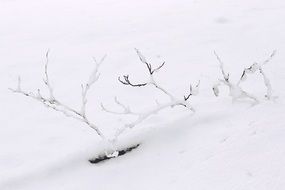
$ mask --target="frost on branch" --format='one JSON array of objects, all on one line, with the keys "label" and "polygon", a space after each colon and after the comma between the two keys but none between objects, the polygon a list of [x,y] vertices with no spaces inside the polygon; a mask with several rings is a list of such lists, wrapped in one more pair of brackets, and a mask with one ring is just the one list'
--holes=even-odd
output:
[{"label": "frost on branch", "polygon": [[145,65],[148,72],[149,76],[145,82],[135,82],[131,81],[129,75],[122,75],[124,76],[117,79],[124,85],[136,88],[139,87],[151,86],[162,92],[164,94],[169,98],[168,102],[161,104],[157,102],[156,106],[151,108],[146,112],[135,112],[128,106],[119,101],[116,97],[115,102],[121,109],[121,111],[115,111],[108,109],[102,104],[101,105],[102,109],[107,112],[114,114],[131,115],[135,116],[137,118],[132,122],[126,124],[116,132],[114,139],[115,142],[119,136],[125,131],[136,126],[151,116],[159,112],[164,109],[168,108],[172,108],[178,106],[182,106],[194,112],[195,112],[194,108],[190,105],[189,101],[190,97],[198,94],[200,81],[195,85],[190,85],[189,93],[183,97],[176,97],[159,84],[154,77],[155,73],[159,72],[165,64],[165,62],[156,67],[149,63],[139,50],[135,49],[136,52],[141,62]]},{"label": "frost on branch", "polygon": [[94,59],[95,64],[95,68],[91,75],[90,75],[89,79],[87,83],[81,85],[82,89],[81,98],[81,109],[79,110],[65,104],[60,100],[55,97],[53,89],[49,77],[48,67],[49,65],[49,50],[46,54],[46,59],[44,67],[44,83],[48,91],[48,95],[43,95],[40,89],[38,89],[34,92],[26,91],[22,89],[21,80],[18,76],[18,83],[17,88],[14,89],[10,88],[11,92],[18,93],[31,98],[42,103],[45,106],[63,114],[68,117],[76,119],[84,123],[89,127],[95,131],[103,140],[107,140],[103,134],[96,124],[92,123],[86,114],[87,94],[91,87],[99,78],[99,74],[98,70],[100,66],[104,60],[106,56],[105,56],[98,62]]},{"label": "frost on branch", "polygon": [[267,90],[267,92],[265,96],[268,100],[272,98],[272,87],[270,81],[264,72],[262,68],[262,66],[270,62],[275,55],[276,54],[276,50],[274,50],[271,54],[266,60],[261,63],[257,63],[257,62],[253,64],[249,67],[244,69],[241,76],[239,81],[236,83],[231,82],[229,73],[226,74],[225,70],[224,72],[224,64],[215,51],[214,53],[220,65],[220,67],[223,77],[223,79],[219,79],[217,83],[213,86],[213,91],[216,97],[217,96],[219,95],[219,88],[217,88],[221,85],[226,85],[229,89],[229,93],[233,100],[235,100],[243,98],[248,98],[254,100],[255,103],[258,103],[258,99],[254,96],[250,94],[243,90],[240,86],[241,82],[245,81],[247,79],[247,75],[249,74],[253,74],[257,71],[259,71],[263,78],[264,84]]}]

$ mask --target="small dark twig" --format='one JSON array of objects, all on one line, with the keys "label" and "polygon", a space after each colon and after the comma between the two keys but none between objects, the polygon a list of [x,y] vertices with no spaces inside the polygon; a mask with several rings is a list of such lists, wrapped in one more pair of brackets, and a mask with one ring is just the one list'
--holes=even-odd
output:
[{"label": "small dark twig", "polygon": [[151,71],[151,74],[155,73],[153,72],[158,72],[165,64],[165,62],[163,62],[160,66],[155,69]]},{"label": "small dark twig", "polygon": [[159,66],[157,68],[153,69],[151,64],[147,62],[145,58],[139,50],[135,48],[135,50],[137,54],[139,57],[140,61],[146,65],[148,69],[150,75],[153,75],[154,72],[158,72],[165,64],[165,62],[164,62]]},{"label": "small dark twig", "polygon": [[147,83],[134,84],[130,82],[129,77],[129,75],[123,75],[124,80],[121,79],[121,77],[118,77],[119,82],[120,82],[125,85],[129,85],[133,87],[141,87],[147,85]]},{"label": "small dark twig", "polygon": [[122,84],[134,87],[151,86],[155,87],[157,89],[161,92],[169,97],[169,101],[162,104],[158,103],[155,107],[150,108],[147,112],[134,112],[127,106],[123,104],[116,99],[115,98],[115,102],[122,108],[122,111],[115,111],[107,109],[103,104],[101,104],[102,110],[114,114],[127,115],[131,115],[136,116],[136,119],[132,122],[126,124],[116,132],[114,139],[115,142],[118,137],[122,134],[128,129],[132,128],[138,125],[154,114],[156,114],[162,110],[169,108],[172,108],[178,106],[182,106],[194,112],[196,111],[190,104],[187,100],[193,95],[197,95],[198,91],[199,83],[193,87],[190,87],[190,94],[183,98],[179,97],[176,97],[171,93],[160,85],[156,80],[153,75],[154,73],[159,71],[165,64],[165,62],[153,69],[152,64],[148,63],[146,59],[138,49],[135,50],[140,60],[147,68],[149,75],[146,83],[132,83],[129,78],[129,75],[123,75],[123,78],[118,76],[118,79]]},{"label": "small dark twig", "polygon": [[200,83],[200,79],[199,82],[193,87],[190,83],[190,91],[188,95],[186,96],[184,96],[184,100],[186,101],[193,95],[197,95],[198,94],[198,90]]}]

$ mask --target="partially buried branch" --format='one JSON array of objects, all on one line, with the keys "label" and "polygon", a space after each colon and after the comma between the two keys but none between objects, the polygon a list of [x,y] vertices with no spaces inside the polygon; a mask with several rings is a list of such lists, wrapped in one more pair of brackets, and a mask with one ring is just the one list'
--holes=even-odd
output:
[{"label": "partially buried branch", "polygon": [[241,76],[239,81],[236,83],[231,82],[229,79],[229,74],[227,74],[224,70],[224,65],[217,53],[215,51],[214,53],[220,65],[220,67],[223,77],[223,79],[219,79],[217,83],[213,86],[213,91],[216,96],[220,95],[219,94],[219,88],[217,88],[221,85],[227,85],[229,89],[229,93],[233,100],[235,100],[243,98],[248,98],[253,100],[257,103],[259,102],[257,98],[244,90],[240,87],[241,82],[245,81],[247,78],[247,74],[252,74],[258,71],[262,74],[264,81],[264,83],[267,89],[267,92],[265,96],[269,99],[271,99],[272,95],[272,89],[270,81],[264,72],[262,68],[262,66],[268,63],[272,60],[276,53],[275,49],[266,60],[261,63],[255,63],[253,64],[249,67],[244,69]]}]

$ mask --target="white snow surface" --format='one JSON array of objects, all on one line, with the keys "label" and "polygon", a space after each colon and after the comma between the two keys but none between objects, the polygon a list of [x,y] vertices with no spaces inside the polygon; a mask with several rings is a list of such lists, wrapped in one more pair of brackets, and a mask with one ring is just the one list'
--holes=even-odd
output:
[{"label": "white snow surface", "polygon": [[[285,0],[279,0],[121,0],[0,0],[0,103],[1,107],[0,128],[0,190],[124,190],[128,189],[145,190],[171,190],[175,189],[194,190],[285,190],[285,65]],[[110,138],[115,130],[131,118],[104,113],[100,110],[100,102],[112,109],[119,109],[113,101],[115,96],[135,110],[147,110],[155,105],[155,100],[162,102],[168,100],[166,96],[153,88],[133,88],[124,86],[117,81],[118,75],[129,74],[133,81],[143,81],[147,75],[147,71],[136,55],[134,48],[138,48],[152,64],[157,65],[166,60],[166,64],[155,77],[160,83],[177,96],[183,97],[189,90],[189,85],[201,80],[199,96],[190,98],[191,104],[197,109],[195,114],[182,108],[167,109],[149,119],[120,137],[118,144],[119,148],[141,143],[141,146],[126,155],[95,165],[90,164],[88,160],[103,152],[105,145],[92,129],[81,123],[44,107],[32,99],[10,92],[8,88],[17,86],[17,76],[21,74],[23,89],[35,91],[39,88],[43,89],[43,75],[45,52],[50,48],[50,78],[56,96],[67,104],[80,108],[80,84],[87,80],[94,67],[92,56],[99,59],[107,53],[107,58],[100,69],[101,77],[94,85],[88,96],[87,114]],[[243,87],[260,98],[260,104],[253,106],[251,100],[232,102],[226,88],[221,88],[220,97],[215,97],[211,89],[216,80],[222,76],[213,51],[217,52],[225,64],[225,69],[233,80],[238,81],[243,69],[251,65],[255,61],[264,61],[275,48],[278,54],[263,69],[271,81],[274,96],[278,96],[276,100],[268,101],[263,97],[266,92],[261,75],[249,76]]]}]

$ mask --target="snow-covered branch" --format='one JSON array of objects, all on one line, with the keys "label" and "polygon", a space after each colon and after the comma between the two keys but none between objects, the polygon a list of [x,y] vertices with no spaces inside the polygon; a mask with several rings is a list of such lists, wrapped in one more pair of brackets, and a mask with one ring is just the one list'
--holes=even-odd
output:
[{"label": "snow-covered branch", "polygon": [[231,97],[232,95],[233,100],[239,99],[242,98],[249,98],[253,100],[257,103],[258,99],[254,96],[250,94],[243,90],[240,86],[241,82],[245,81],[247,78],[247,74],[252,74],[258,71],[262,74],[267,91],[266,98],[270,99],[272,95],[272,87],[270,81],[264,72],[262,68],[262,66],[268,63],[272,60],[276,53],[275,49],[266,60],[261,63],[256,62],[249,67],[244,69],[241,76],[239,81],[236,84],[229,81],[229,74],[225,74],[224,68],[223,67],[223,63],[215,51],[214,53],[217,59],[220,64],[220,68],[223,75],[224,79],[219,79],[217,83],[213,86],[213,91],[216,96],[220,95],[219,94],[219,88],[217,88],[221,85],[225,85],[228,86],[230,92],[229,93]]},{"label": "snow-covered branch", "polygon": [[91,75],[90,76],[88,81],[86,84],[82,84],[82,98],[81,109],[79,110],[76,109],[63,103],[58,99],[54,96],[54,92],[49,77],[48,69],[49,63],[49,51],[47,51],[46,55],[46,59],[44,67],[45,68],[44,73],[45,78],[44,79],[44,83],[47,89],[49,94],[46,96],[42,95],[42,94],[39,88],[36,93],[32,92],[29,92],[22,89],[21,80],[20,76],[19,78],[18,76],[18,84],[16,89],[14,89],[10,88],[11,92],[18,93],[31,98],[42,103],[44,105],[56,111],[60,112],[66,116],[69,117],[76,119],[84,123],[95,131],[102,139],[106,140],[105,137],[101,131],[96,124],[92,123],[87,116],[86,113],[87,96],[88,92],[93,84],[98,80],[99,76],[99,75],[98,71],[99,67],[104,60],[106,56],[104,56],[98,63],[94,58],[95,64],[95,68]]},{"label": "snow-covered branch", "polygon": [[193,112],[195,112],[194,108],[190,105],[188,101],[190,97],[198,94],[199,90],[200,81],[194,86],[190,85],[190,89],[189,93],[185,96],[180,98],[175,96],[163,87],[155,80],[154,75],[155,73],[160,71],[160,69],[165,65],[165,61],[160,65],[154,68],[146,59],[138,49],[135,50],[140,60],[146,67],[148,71],[149,76],[145,82],[139,83],[130,82],[129,75],[124,75],[122,80],[121,76],[118,78],[121,83],[128,86],[135,87],[153,86],[154,87],[169,97],[169,101],[163,104],[157,103],[157,105],[145,112],[134,112],[126,105],[120,102],[115,97],[115,101],[118,106],[121,107],[121,111],[114,111],[106,108],[103,104],[101,105],[103,110],[109,113],[115,114],[132,115],[136,117],[136,118],[133,122],[126,124],[116,132],[114,140],[115,140],[127,129],[132,128],[136,126],[151,116],[159,112],[164,109],[168,108],[172,108],[176,106],[181,106],[185,107]]},{"label": "snow-covered branch", "polygon": [[[133,121],[124,125],[123,127],[118,129],[116,132],[114,139],[115,140],[124,132],[128,129],[129,129],[133,128],[141,123],[147,119],[151,116],[154,115],[167,108],[172,108],[176,106],[183,106],[187,108],[193,112],[195,112],[194,108],[187,102],[186,101],[182,99],[183,100],[171,101],[164,104],[161,104],[157,106],[152,108],[149,110],[145,112],[139,113],[132,113],[134,112],[126,113],[127,114],[131,114],[136,116],[136,119]],[[111,113],[113,112],[107,111]]]},{"label": "snow-covered branch", "polygon": [[267,92],[265,96],[266,98],[271,99],[272,95],[272,87],[269,79],[266,75],[262,68],[262,66],[268,63],[273,59],[276,54],[276,50],[274,50],[266,60],[260,63],[255,62],[254,64],[247,68],[245,68],[242,74],[238,83],[239,84],[247,79],[247,75],[255,73],[257,71],[259,71],[261,74],[263,78],[264,84],[266,86],[267,90]]},{"label": "snow-covered branch", "polygon": [[102,104],[104,103],[101,103],[101,107],[103,111],[114,114],[122,115],[126,114],[133,115],[138,115],[140,114],[132,111],[131,111],[130,107],[126,105],[119,101],[117,97],[116,98],[115,96],[114,101],[118,106],[119,107],[121,108],[121,111],[114,111],[107,108]]},{"label": "snow-covered branch", "polygon": [[261,67],[260,66],[259,70],[263,77],[264,83],[267,89],[267,92],[265,96],[266,98],[271,99],[272,97],[272,87],[269,79],[266,75]]},{"label": "snow-covered branch", "polygon": [[221,71],[225,82],[228,83],[229,81],[229,72],[227,75],[226,72],[224,70],[224,64],[221,59],[215,51],[214,52],[214,53],[216,57],[216,58],[218,61],[220,65],[220,69]]}]

